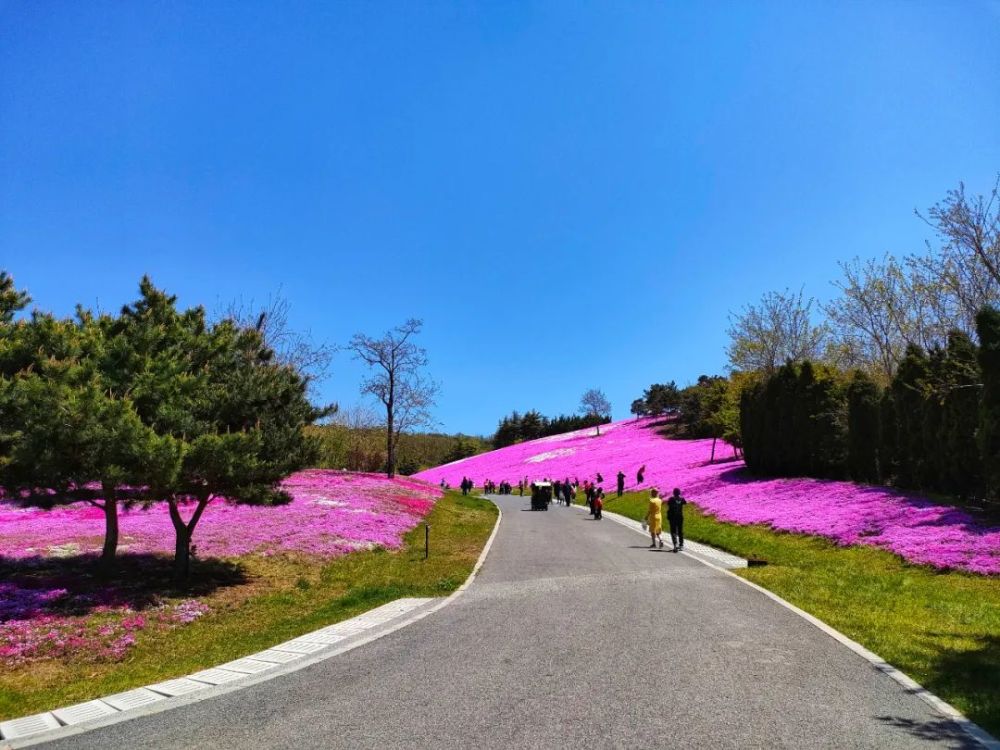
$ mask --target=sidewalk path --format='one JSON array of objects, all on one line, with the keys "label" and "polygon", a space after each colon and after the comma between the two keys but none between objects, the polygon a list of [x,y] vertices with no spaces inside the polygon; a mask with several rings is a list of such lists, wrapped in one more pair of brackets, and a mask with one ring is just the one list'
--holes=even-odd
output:
[{"label": "sidewalk path", "polygon": [[439,612],[383,638],[297,672],[206,701],[92,731],[45,747],[100,750],[144,748],[565,748],[594,747],[773,748],[976,748],[958,728],[844,646],[750,587],[682,555],[648,550],[641,536],[617,523],[594,521],[576,510],[554,506],[547,512],[529,512],[526,497],[495,498],[505,514],[499,533],[478,578],[463,596]]}]

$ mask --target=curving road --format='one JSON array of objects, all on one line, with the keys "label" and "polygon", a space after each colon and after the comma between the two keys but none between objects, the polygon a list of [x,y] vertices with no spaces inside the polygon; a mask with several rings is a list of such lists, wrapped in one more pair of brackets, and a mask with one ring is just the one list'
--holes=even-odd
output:
[{"label": "curving road", "polygon": [[642,536],[608,520],[595,522],[578,510],[558,507],[543,513],[524,511],[525,501],[516,497],[495,498],[505,516],[482,572],[467,592],[446,608],[381,639],[293,673],[188,706],[105,727],[44,747],[100,750],[146,748],[587,748],[591,747],[778,748],[848,748],[975,747],[959,729],[845,647],[757,591],[688,557],[646,549]]}]

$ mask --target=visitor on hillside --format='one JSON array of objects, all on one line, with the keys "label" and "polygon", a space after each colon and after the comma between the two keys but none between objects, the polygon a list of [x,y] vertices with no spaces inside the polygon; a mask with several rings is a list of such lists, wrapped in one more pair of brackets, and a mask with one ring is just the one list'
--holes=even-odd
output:
[{"label": "visitor on hillside", "polygon": [[554,480],[552,484],[553,499],[557,502],[559,502],[561,498],[561,484],[558,480]]},{"label": "visitor on hillside", "polygon": [[649,531],[651,538],[650,548],[663,548],[663,542],[661,537],[662,531],[662,500],[659,496],[658,490],[654,487],[650,492],[650,497],[646,516],[643,524]]},{"label": "visitor on hillside", "polygon": [[594,500],[594,511],[595,520],[602,520],[603,500],[604,495],[603,490],[599,489],[597,494]]},{"label": "visitor on hillside", "polygon": [[519,495],[523,498],[525,483],[523,479],[519,481]]},{"label": "visitor on hillside", "polygon": [[682,551],[684,547],[683,524],[683,507],[687,502],[681,495],[680,489],[675,488],[672,495],[667,502],[667,515],[674,552]]},{"label": "visitor on hillside", "polygon": [[617,496],[620,497],[624,494],[625,481],[625,475],[623,471],[619,471],[617,475]]},{"label": "visitor on hillside", "polygon": [[644,475],[646,471],[646,466],[644,465],[640,467],[637,473],[637,485],[641,485],[644,479]]},{"label": "visitor on hillside", "polygon": [[603,483],[603,477],[602,475],[599,471],[596,475],[596,483],[599,485]]},{"label": "visitor on hillside", "polygon": [[572,497],[573,491],[569,481],[568,476],[563,483],[563,487],[564,499],[566,503],[567,507],[572,506]]}]

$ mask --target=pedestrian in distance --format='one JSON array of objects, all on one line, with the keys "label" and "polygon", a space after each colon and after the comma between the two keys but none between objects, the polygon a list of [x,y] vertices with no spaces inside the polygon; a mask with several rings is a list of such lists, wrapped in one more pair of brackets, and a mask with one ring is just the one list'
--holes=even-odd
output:
[{"label": "pedestrian in distance", "polygon": [[563,487],[564,499],[568,508],[572,503],[572,488],[569,481],[568,476],[563,483]]},{"label": "pedestrian in distance", "polygon": [[651,538],[650,548],[656,548],[657,546],[662,549],[664,545],[661,537],[662,531],[662,500],[659,496],[658,490],[654,488],[650,490],[650,496],[644,525],[646,526]]},{"label": "pedestrian in distance", "polygon": [[623,471],[619,471],[617,475],[617,496],[620,497],[624,494],[625,481],[625,475]]},{"label": "pedestrian in distance", "polygon": [[597,471],[596,478],[596,483],[600,485],[601,484],[603,483],[603,477],[601,473]]},{"label": "pedestrian in distance", "polygon": [[640,467],[637,473],[637,485],[641,485],[644,480],[644,475],[646,471],[646,466],[644,465]]},{"label": "pedestrian in distance", "polygon": [[604,494],[602,490],[599,489],[597,494],[594,500],[595,520],[602,520],[603,500]]},{"label": "pedestrian in distance", "polygon": [[683,524],[683,507],[687,502],[681,495],[680,489],[675,488],[671,496],[667,501],[667,516],[674,552],[682,551],[684,547]]},{"label": "pedestrian in distance", "polygon": [[524,494],[524,489],[525,485],[524,480],[519,480],[519,494],[522,498]]}]

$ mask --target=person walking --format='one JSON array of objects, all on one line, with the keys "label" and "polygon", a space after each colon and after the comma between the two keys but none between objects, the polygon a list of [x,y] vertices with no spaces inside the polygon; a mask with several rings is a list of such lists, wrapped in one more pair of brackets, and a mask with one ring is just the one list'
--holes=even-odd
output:
[{"label": "person walking", "polygon": [[667,502],[667,516],[674,552],[682,551],[684,547],[683,524],[683,507],[687,502],[681,495],[680,489],[675,488],[672,495]]},{"label": "person walking", "polygon": [[572,505],[572,488],[569,481],[569,477],[566,477],[563,483],[563,487],[564,499],[568,508]]},{"label": "person walking", "polygon": [[646,466],[644,465],[640,467],[637,473],[637,485],[641,485],[644,479],[644,475],[646,471]]},{"label": "person walking", "polygon": [[620,497],[624,494],[625,481],[625,474],[620,470],[617,475],[617,496]]},{"label": "person walking", "polygon": [[604,495],[603,490],[598,489],[597,495],[595,496],[594,503],[594,511],[595,520],[602,520],[603,500]]},{"label": "person walking", "polygon": [[663,548],[663,542],[661,537],[662,531],[662,500],[659,496],[658,490],[654,487],[650,492],[650,497],[645,520],[647,528],[651,537],[651,541],[650,548]]}]

